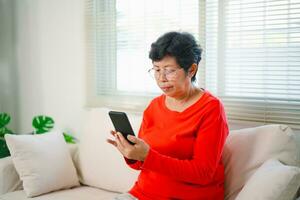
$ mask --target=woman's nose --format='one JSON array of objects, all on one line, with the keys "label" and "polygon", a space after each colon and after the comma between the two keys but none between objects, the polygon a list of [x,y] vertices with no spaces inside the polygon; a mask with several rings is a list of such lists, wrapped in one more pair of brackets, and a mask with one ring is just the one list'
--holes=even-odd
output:
[{"label": "woman's nose", "polygon": [[160,72],[158,76],[158,80],[161,81],[167,81],[166,74],[164,72]]}]

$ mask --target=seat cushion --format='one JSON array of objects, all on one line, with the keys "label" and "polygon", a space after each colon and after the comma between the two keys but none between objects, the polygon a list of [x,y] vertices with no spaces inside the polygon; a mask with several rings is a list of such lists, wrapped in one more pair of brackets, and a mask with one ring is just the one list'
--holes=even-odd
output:
[{"label": "seat cushion", "polygon": [[298,147],[296,141],[295,135],[289,127],[284,125],[267,125],[258,127],[231,131],[225,145],[224,149],[223,160],[225,167],[225,200],[234,200],[238,194],[248,180],[265,161],[274,158],[286,165],[299,166],[300,159]]},{"label": "seat cushion", "polygon": [[49,193],[33,198],[27,198],[24,190],[17,191],[5,194],[5,195],[0,196],[0,200],[112,200],[116,195],[117,197],[118,193],[116,193],[99,189],[91,187],[84,186],[80,186],[72,189],[62,190]]}]

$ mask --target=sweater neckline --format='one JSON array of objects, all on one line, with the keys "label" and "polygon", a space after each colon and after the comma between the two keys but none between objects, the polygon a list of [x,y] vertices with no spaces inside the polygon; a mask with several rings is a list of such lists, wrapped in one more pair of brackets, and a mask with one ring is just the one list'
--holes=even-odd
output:
[{"label": "sweater neckline", "polygon": [[198,103],[202,101],[207,94],[207,92],[204,88],[200,88],[203,90],[203,93],[198,100],[188,107],[182,111],[181,112],[177,111],[171,110],[166,106],[166,95],[164,94],[162,95],[162,99],[161,103],[164,110],[170,114],[179,115],[183,115],[189,111],[189,110],[193,110],[193,109]]}]

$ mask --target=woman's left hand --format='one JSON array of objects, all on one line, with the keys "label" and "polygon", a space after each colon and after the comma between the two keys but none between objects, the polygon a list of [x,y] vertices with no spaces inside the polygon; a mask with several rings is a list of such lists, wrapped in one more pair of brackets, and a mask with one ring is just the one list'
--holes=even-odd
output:
[{"label": "woman's left hand", "polygon": [[120,132],[111,131],[111,133],[115,138],[115,140],[107,139],[107,142],[115,146],[121,153],[126,158],[135,160],[144,161],[148,154],[150,148],[148,144],[141,139],[131,135],[128,135],[127,139],[135,144],[133,145],[131,145],[123,136]]}]

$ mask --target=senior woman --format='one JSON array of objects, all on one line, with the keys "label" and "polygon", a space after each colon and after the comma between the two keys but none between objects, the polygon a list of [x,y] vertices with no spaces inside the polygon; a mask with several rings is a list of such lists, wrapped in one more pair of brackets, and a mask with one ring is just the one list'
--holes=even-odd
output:
[{"label": "senior woman", "polygon": [[131,136],[127,138],[135,144],[131,145],[119,132],[110,131],[115,138],[106,140],[116,147],[125,158],[126,163],[132,168],[140,171],[139,177],[133,187],[125,194],[120,195],[117,199],[162,200],[178,199],[187,200],[219,200],[224,199],[224,168],[221,157],[225,141],[228,134],[228,128],[227,121],[223,106],[220,100],[205,89],[199,88],[194,84],[196,75],[201,57],[201,49],[191,34],[179,32],[168,32],[161,36],[151,46],[149,55],[154,67],[150,70],[154,76],[157,84],[164,93],[153,99],[143,113],[143,120],[137,137]]}]

